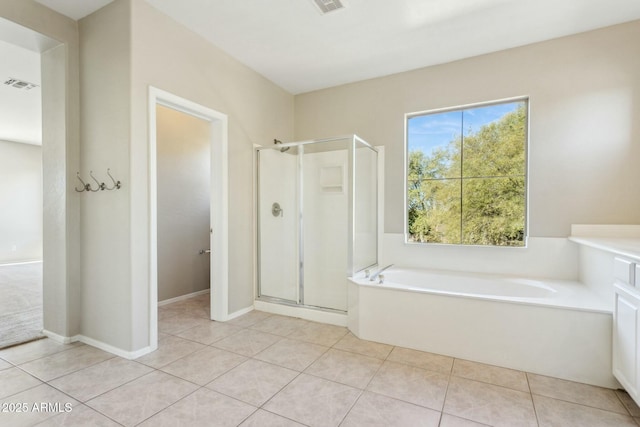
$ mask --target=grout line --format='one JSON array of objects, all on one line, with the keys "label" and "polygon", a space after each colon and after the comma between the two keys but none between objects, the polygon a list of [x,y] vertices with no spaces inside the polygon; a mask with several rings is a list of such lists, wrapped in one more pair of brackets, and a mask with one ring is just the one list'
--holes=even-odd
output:
[{"label": "grout line", "polygon": [[529,374],[528,372],[524,372],[526,381],[527,382],[527,386],[530,394],[533,395],[533,393],[531,387],[529,376]]},{"label": "grout line", "polygon": [[37,360],[43,359],[47,357],[53,356],[76,348],[86,346],[87,344],[82,343],[78,341],[66,344],[61,344],[54,341],[51,338],[45,337],[44,340],[40,340],[33,341],[25,344],[26,345],[32,344],[32,343],[45,340],[48,339],[52,342],[62,347],[68,347],[55,352],[24,361],[18,363],[12,362],[4,358],[2,359],[6,361],[17,367]]},{"label": "grout line", "polygon": [[[215,346],[215,344],[223,340],[219,340],[211,344],[210,347],[236,354],[246,357],[250,358],[254,358],[259,354],[268,349],[274,345],[282,341],[284,337],[279,336],[262,332],[260,333],[262,333],[274,336],[280,339],[270,344],[266,347],[262,349],[255,354],[249,356],[245,354],[239,353],[236,351],[231,350],[220,347]],[[261,332],[259,331],[252,330],[250,331],[257,332]]]},{"label": "grout line", "polygon": [[[385,364],[386,360],[386,357],[383,361],[382,359],[381,362],[374,374],[371,377],[365,386],[363,390],[367,390],[373,380],[378,374],[382,369]],[[390,355],[393,350],[389,352],[389,356]],[[381,359],[376,359],[379,360]]]},{"label": "grout line", "polygon": [[452,376],[456,376],[456,377],[458,376],[453,374],[457,359],[458,361],[459,359],[457,358],[449,356],[444,356],[446,357],[450,357],[453,359],[452,361],[450,370],[449,375]]},{"label": "grout line", "polygon": [[[267,410],[263,408],[270,402],[270,401],[298,378],[303,372],[293,370],[291,370],[297,373],[292,379],[283,386],[276,392],[271,395],[266,401],[259,406],[259,409]],[[266,362],[256,359],[251,359],[261,362],[268,363],[270,362]],[[273,365],[282,368],[284,367],[278,365],[272,364]],[[275,414],[281,416],[283,416],[280,414]],[[284,368],[290,370],[289,368]],[[268,411],[272,413],[274,412]]]},{"label": "grout line", "polygon": [[1,400],[0,398],[0,402],[3,402],[10,398],[26,391],[31,390],[42,385],[47,383],[36,377],[28,373],[25,373],[31,376],[37,380],[41,382],[40,383],[27,388],[14,393],[10,395],[4,396]]},{"label": "grout line", "polygon": [[163,412],[176,404],[190,396],[202,388],[203,387],[199,387],[167,406],[155,412],[148,417],[136,423],[136,425],[139,425],[145,422],[160,413]]},{"label": "grout line", "polygon": [[444,410],[447,399],[448,394],[451,383],[452,374],[449,374],[448,377],[447,383],[443,399],[441,409],[440,407],[441,416],[441,420],[442,418],[442,413],[444,413]]},{"label": "grout line", "polygon": [[[159,370],[173,363],[186,358],[200,351],[205,350],[208,346],[194,341],[188,340],[178,337],[172,336],[182,340],[188,341],[192,343],[197,344],[203,347],[190,352],[178,357],[178,358],[166,363],[156,367],[156,366],[149,365],[143,362],[137,362],[147,366]],[[147,354],[152,354],[161,349],[159,348],[153,352]],[[140,357],[141,358],[147,355],[145,355]]]},{"label": "grout line", "polygon": [[87,408],[91,411],[108,419],[112,421],[116,424],[120,426],[125,426],[123,424],[119,422],[107,415],[81,402],[78,406],[83,406]]},{"label": "grout line", "polygon": [[540,418],[538,414],[538,409],[537,409],[535,401],[533,397],[533,392],[532,392],[530,380],[528,372],[525,372],[525,378],[527,382],[527,386],[529,390],[529,393],[534,411],[534,415],[535,415],[538,426],[540,426]]},{"label": "grout line", "polygon": [[[43,383],[37,386],[38,387],[43,385],[47,385],[48,387],[52,388],[57,391],[71,399],[77,402],[78,405],[73,405],[75,406],[73,407],[82,405],[84,404],[80,400],[76,399],[67,393],[63,391],[58,389],[47,382],[43,382]],[[60,414],[54,414],[49,417],[48,417],[37,423],[39,424],[47,420],[49,420]],[[36,387],[34,387],[29,389],[28,390],[32,389]],[[33,404],[37,403],[39,402],[33,402],[35,403]]]},{"label": "grout line", "polygon": [[[155,371],[157,371],[157,369],[153,368],[147,366],[147,367],[152,369],[152,371],[146,373],[135,378],[129,380],[111,389],[105,391],[83,402],[80,402],[86,405],[86,403],[96,399],[108,393],[126,385],[142,378],[151,374]],[[73,398],[76,400],[81,401],[75,398]],[[97,412],[97,409],[93,409],[96,410]]]},{"label": "grout line", "polygon": [[532,393],[532,400],[533,396],[537,396],[557,401],[566,403],[572,405],[576,405],[581,407],[593,409],[613,414],[624,416],[629,416],[632,418],[634,417],[628,413],[628,409],[623,405],[622,405],[625,410],[628,414],[622,414],[624,413],[617,412],[599,407],[592,406],[582,403],[578,403],[574,401],[571,401],[560,398],[553,397],[537,393]]},{"label": "grout line", "polygon": [[525,391],[512,388],[503,385],[497,384],[492,383],[477,379],[469,378],[451,374],[453,375],[451,376],[457,378],[467,381],[499,388],[507,391],[526,394],[532,395],[533,394],[529,391]]},{"label": "grout line", "polygon": [[[108,415],[101,412],[78,399],[74,397],[60,389],[48,383],[46,384],[63,394],[67,395],[70,398],[78,402],[78,404],[74,406],[74,408],[83,406],[96,413],[103,416],[119,425],[123,425],[121,423],[115,420]],[[52,419],[58,416],[65,415],[63,414],[57,414],[47,419]]]},{"label": "grout line", "polygon": [[265,406],[276,396],[292,383],[299,377],[303,374],[303,372],[295,371],[294,372],[298,373],[292,379],[283,386],[268,399],[261,405],[258,407],[264,409]]},{"label": "grout line", "polygon": [[260,410],[261,410],[269,413],[282,418],[289,420],[293,422],[301,425],[307,427],[309,427],[309,425],[304,423],[300,421],[295,420],[284,415],[276,413],[262,407],[261,407],[257,409]]},{"label": "grout line", "polygon": [[[444,412],[444,410],[441,414],[441,418],[440,422],[442,422],[442,419],[444,415],[448,415],[462,420],[469,421],[470,423],[474,423],[474,425],[476,424],[480,426],[492,427],[492,425],[486,424],[483,422],[481,422],[467,418],[466,418],[462,416],[450,413]],[[536,425],[538,426],[539,425],[536,421]]]},{"label": "grout line", "polygon": [[[250,418],[261,409],[258,407],[253,407],[256,409],[253,411],[241,420],[240,421],[237,425],[238,426],[239,426]],[[244,402],[242,403],[247,403],[245,402]],[[252,404],[251,406],[253,406]]]},{"label": "grout line", "polygon": [[349,415],[350,413],[359,401],[362,396],[363,396],[365,391],[364,389],[360,389],[359,391],[359,395],[358,396],[350,406],[348,410],[345,413],[345,414],[340,421],[338,425],[341,426]]}]

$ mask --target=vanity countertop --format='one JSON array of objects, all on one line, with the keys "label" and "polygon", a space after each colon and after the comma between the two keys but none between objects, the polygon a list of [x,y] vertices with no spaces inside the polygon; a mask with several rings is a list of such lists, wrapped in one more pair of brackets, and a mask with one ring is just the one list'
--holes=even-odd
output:
[{"label": "vanity countertop", "polygon": [[578,244],[606,251],[635,260],[640,262],[640,238],[634,237],[629,238],[617,237],[596,237],[570,236],[569,240]]}]

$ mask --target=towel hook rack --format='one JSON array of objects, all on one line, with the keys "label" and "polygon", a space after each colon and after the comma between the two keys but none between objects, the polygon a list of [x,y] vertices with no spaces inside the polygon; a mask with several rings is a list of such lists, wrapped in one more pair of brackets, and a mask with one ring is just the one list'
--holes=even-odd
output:
[{"label": "towel hook rack", "polygon": [[121,181],[115,179],[110,172],[110,168],[108,168],[107,173],[113,183],[113,186],[107,186],[104,182],[100,182],[95,176],[92,170],[89,172],[90,177],[94,180],[98,187],[94,189],[91,183],[85,182],[80,176],[79,172],[76,173],[77,178],[82,184],[81,188],[75,187],[75,192],[86,192],[84,191],[97,192],[107,190],[112,191],[110,190],[121,189],[122,185]]}]

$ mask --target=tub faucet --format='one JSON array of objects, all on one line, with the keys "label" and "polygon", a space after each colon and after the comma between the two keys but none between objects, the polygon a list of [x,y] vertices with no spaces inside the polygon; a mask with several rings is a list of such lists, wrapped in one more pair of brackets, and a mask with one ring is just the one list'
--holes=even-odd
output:
[{"label": "tub faucet", "polygon": [[390,264],[385,267],[380,269],[376,272],[370,275],[369,280],[371,281],[375,281],[378,276],[383,272],[394,265],[395,264]]}]

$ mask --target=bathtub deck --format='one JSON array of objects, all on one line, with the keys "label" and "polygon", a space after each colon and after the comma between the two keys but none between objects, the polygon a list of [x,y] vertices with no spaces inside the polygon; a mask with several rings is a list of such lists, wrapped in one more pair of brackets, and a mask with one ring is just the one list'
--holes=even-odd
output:
[{"label": "bathtub deck", "polygon": [[[551,307],[612,314],[613,308],[613,298],[606,299],[579,281],[563,280],[522,278],[513,276],[431,270],[422,270],[412,269],[420,274],[424,273],[428,275],[428,281],[436,281],[441,278],[445,280],[454,277],[459,280],[471,282],[467,289],[452,291],[444,289],[440,289],[436,286],[431,287],[428,283],[420,284],[399,284],[393,282],[394,277],[387,278],[383,284],[372,282],[361,277],[356,278],[355,282],[362,286],[368,286],[372,288],[381,288],[406,292],[412,292],[496,301],[503,302]],[[532,296],[502,295],[498,292],[491,294],[476,292],[474,288],[481,288],[483,282],[493,282],[500,283],[502,288],[508,288],[509,284],[537,289],[550,290],[543,294]],[[413,271],[401,269],[400,271]],[[478,282],[477,286],[472,282]]]}]

